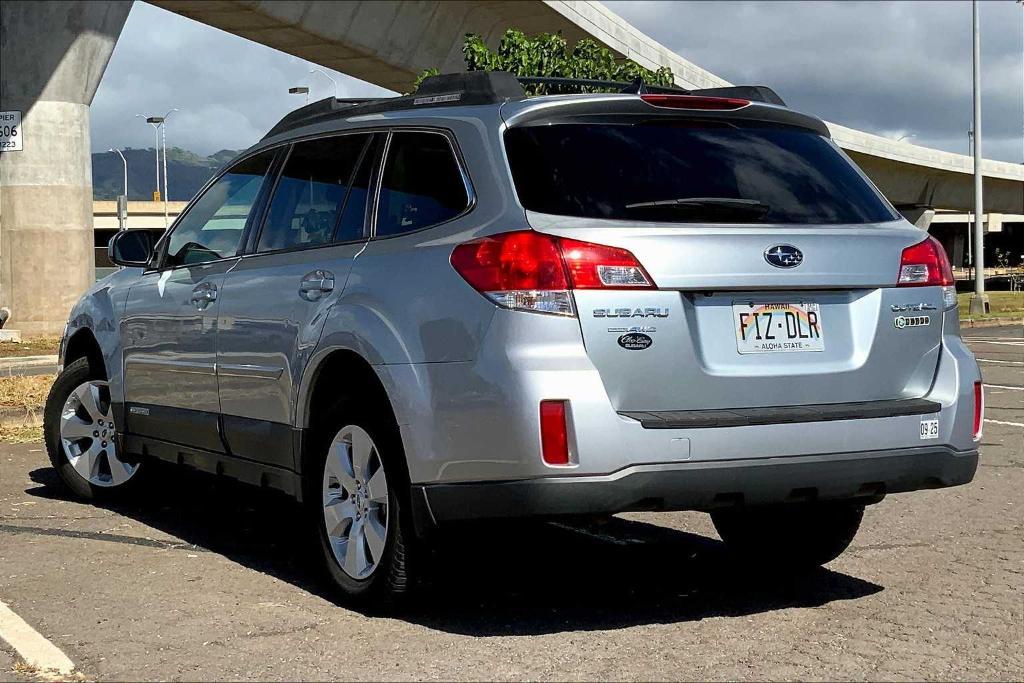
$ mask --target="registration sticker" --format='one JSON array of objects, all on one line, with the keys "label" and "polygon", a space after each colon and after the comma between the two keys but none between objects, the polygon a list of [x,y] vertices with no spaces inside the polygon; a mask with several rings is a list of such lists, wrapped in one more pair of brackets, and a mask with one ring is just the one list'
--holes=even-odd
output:
[{"label": "registration sticker", "polygon": [[931,419],[929,420],[921,420],[920,425],[920,439],[936,439],[939,435],[939,419]]}]

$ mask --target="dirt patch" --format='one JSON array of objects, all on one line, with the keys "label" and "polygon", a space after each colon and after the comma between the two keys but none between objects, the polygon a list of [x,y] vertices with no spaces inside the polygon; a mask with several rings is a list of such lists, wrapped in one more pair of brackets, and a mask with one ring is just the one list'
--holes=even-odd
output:
[{"label": "dirt patch", "polygon": [[42,427],[25,425],[19,426],[10,426],[0,425],[0,443],[17,444],[40,442],[42,441]]},{"label": "dirt patch", "polygon": [[20,342],[6,342],[0,343],[0,358],[46,355],[54,355],[58,353],[60,341],[60,336],[42,336],[24,339]]}]

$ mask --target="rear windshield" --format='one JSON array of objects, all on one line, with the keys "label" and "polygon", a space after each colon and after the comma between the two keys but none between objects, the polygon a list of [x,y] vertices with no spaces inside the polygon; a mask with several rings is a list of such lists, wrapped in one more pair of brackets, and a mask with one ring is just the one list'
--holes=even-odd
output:
[{"label": "rear windshield", "polygon": [[563,123],[512,128],[505,133],[505,142],[518,197],[527,210],[559,215],[607,219],[718,223],[850,224],[892,221],[897,217],[830,140],[812,131],[767,125],[749,126],[710,121],[674,120],[669,123],[647,120],[637,123]]}]

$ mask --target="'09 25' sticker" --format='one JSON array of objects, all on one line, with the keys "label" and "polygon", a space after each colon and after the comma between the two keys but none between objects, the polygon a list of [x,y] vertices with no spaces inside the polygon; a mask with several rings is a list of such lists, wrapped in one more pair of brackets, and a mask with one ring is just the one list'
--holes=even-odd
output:
[{"label": "'09 25' sticker", "polygon": [[938,438],[939,432],[939,419],[931,419],[929,420],[921,420],[920,425],[920,439],[934,439]]}]

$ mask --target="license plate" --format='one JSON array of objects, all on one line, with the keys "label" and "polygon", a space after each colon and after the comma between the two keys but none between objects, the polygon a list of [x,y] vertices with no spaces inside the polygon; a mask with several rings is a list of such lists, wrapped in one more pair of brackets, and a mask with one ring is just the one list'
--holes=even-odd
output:
[{"label": "license plate", "polygon": [[739,354],[795,352],[820,352],[824,350],[823,327],[819,304],[807,302],[797,303],[734,303],[732,307],[737,347]]}]

